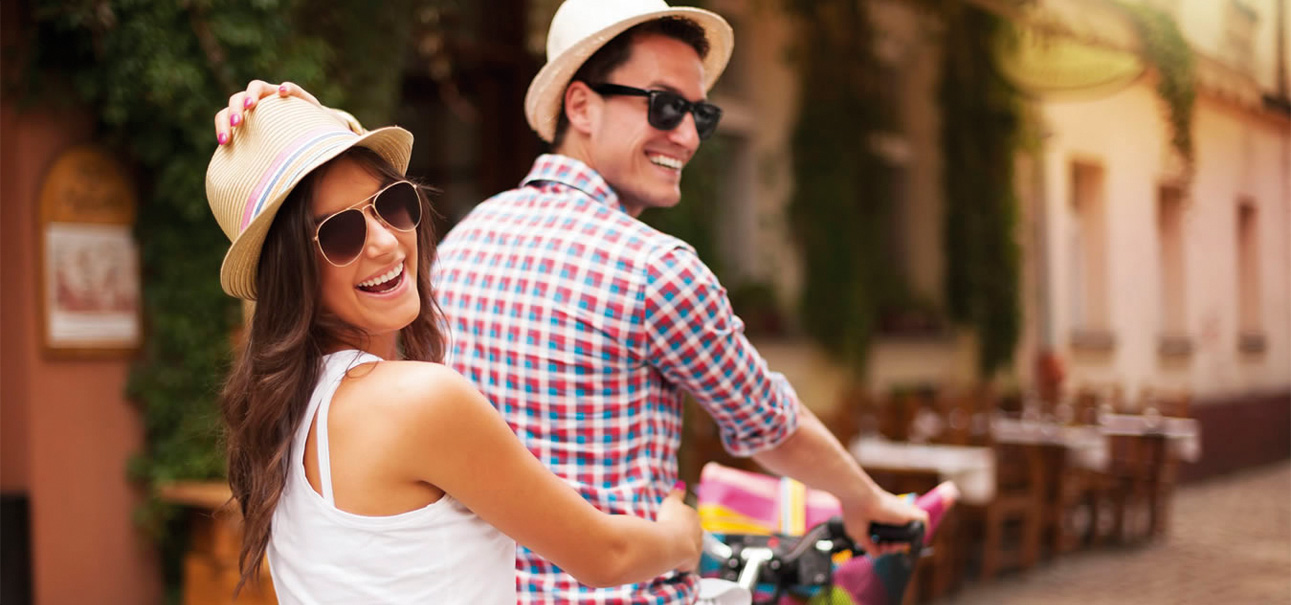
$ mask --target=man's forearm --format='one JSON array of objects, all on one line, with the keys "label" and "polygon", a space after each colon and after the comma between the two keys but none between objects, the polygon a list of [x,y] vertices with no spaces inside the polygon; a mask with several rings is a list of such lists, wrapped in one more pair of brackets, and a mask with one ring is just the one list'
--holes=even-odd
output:
[{"label": "man's forearm", "polygon": [[774,473],[791,477],[812,488],[826,491],[838,497],[845,507],[859,506],[867,509],[873,500],[878,488],[854,458],[813,413],[804,406],[799,405],[799,425],[796,431],[777,447],[754,455],[753,459],[760,465]]}]

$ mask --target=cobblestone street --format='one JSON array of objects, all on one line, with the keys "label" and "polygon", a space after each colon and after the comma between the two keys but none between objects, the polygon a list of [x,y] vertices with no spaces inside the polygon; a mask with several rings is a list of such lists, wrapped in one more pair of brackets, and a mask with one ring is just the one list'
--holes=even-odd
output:
[{"label": "cobblestone street", "polygon": [[972,584],[940,603],[962,605],[1030,603],[1092,605],[1110,603],[1159,604],[1291,604],[1291,463],[1285,462],[1181,487],[1176,494],[1173,523],[1165,540],[1144,546],[1108,547],[1069,555],[1059,560],[1046,562],[1025,573],[1008,575],[988,585]]}]

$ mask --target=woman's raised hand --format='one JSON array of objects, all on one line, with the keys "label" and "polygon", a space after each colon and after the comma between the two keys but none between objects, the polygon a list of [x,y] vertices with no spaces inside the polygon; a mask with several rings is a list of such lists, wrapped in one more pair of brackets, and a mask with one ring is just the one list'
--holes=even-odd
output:
[{"label": "woman's raised hand", "polygon": [[282,97],[295,96],[321,106],[314,96],[302,88],[288,81],[277,85],[259,80],[253,80],[248,84],[246,89],[235,93],[229,98],[227,107],[220,110],[214,117],[214,127],[218,144],[223,145],[231,142],[234,131],[245,119],[247,111],[251,110],[260,99],[275,94]]},{"label": "woman's raised hand", "polygon": [[687,558],[687,563],[677,567],[679,571],[692,572],[697,570],[702,552],[702,528],[697,511],[684,502],[685,492],[685,484],[680,481],[662,501],[655,521],[676,535],[680,543],[693,554]]}]

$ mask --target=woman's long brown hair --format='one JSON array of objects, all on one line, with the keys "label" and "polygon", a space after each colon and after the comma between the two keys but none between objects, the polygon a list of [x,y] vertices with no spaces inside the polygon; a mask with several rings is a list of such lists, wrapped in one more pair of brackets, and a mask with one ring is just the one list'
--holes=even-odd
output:
[{"label": "woman's long brown hair", "polygon": [[[271,531],[271,519],[285,484],[289,466],[299,460],[300,452],[290,452],[293,437],[302,420],[321,371],[322,355],[338,342],[363,349],[367,339],[358,328],[345,324],[319,307],[319,267],[313,238],[315,228],[309,204],[320,176],[343,157],[354,160],[384,184],[405,178],[376,153],[356,146],[310,174],[292,190],[269,229],[259,260],[256,280],[257,302],[243,350],[236,360],[220,397],[226,426],[229,485],[242,513],[243,537],[239,559],[240,578],[235,595],[247,581],[258,579]],[[403,358],[439,362],[444,358],[445,342],[440,314],[432,293],[429,272],[436,253],[425,187],[420,187],[423,219],[417,229],[418,265],[416,283],[422,302],[418,316],[399,332]]]}]

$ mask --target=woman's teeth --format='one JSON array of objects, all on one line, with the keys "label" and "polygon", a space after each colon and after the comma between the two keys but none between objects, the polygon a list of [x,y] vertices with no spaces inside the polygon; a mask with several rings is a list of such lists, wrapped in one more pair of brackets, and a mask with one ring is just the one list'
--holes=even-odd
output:
[{"label": "woman's teeth", "polygon": [[360,283],[359,287],[366,289],[375,289],[382,285],[387,283],[399,277],[402,273],[404,268],[403,264],[399,264],[386,273],[375,278]]},{"label": "woman's teeth", "polygon": [[651,162],[657,165],[676,170],[681,170],[683,166],[681,160],[667,156],[659,155],[653,155],[648,157]]}]

